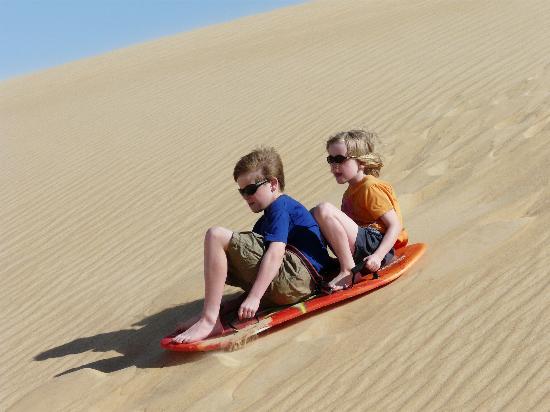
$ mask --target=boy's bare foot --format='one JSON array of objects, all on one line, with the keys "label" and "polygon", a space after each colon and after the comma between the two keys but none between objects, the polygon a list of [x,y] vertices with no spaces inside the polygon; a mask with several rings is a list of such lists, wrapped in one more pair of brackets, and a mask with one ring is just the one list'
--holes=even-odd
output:
[{"label": "boy's bare foot", "polygon": [[200,319],[200,315],[198,314],[184,321],[180,322],[177,323],[174,332],[172,333],[173,335],[178,334],[180,334],[188,329],[192,326]]},{"label": "boy's bare foot", "polygon": [[197,321],[185,331],[172,338],[172,341],[176,343],[190,343],[202,340],[210,336],[223,333],[223,328],[219,316],[214,323],[212,323],[202,317]]}]

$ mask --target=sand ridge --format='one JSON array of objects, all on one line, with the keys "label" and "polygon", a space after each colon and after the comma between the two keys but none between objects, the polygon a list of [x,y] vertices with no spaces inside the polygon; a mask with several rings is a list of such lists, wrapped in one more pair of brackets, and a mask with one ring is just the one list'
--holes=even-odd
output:
[{"label": "sand ridge", "polygon": [[[550,135],[550,5],[543,1],[317,1],[178,35],[0,83],[0,225],[2,232],[0,255],[2,334],[0,409],[17,410],[312,410],[545,410],[550,402],[548,321],[549,209],[547,145]],[[202,303],[202,234],[216,224],[239,230],[250,228],[255,219],[240,199],[230,173],[239,156],[259,144],[273,144],[284,158],[288,193],[308,206],[327,200],[337,204],[344,189],[334,183],[324,162],[324,139],[334,131],[363,125],[377,129],[386,165],[381,176],[395,184],[411,239],[429,243],[429,253],[417,270],[383,290],[264,337],[234,353],[188,355],[163,353],[157,342],[181,318],[199,311]]]}]

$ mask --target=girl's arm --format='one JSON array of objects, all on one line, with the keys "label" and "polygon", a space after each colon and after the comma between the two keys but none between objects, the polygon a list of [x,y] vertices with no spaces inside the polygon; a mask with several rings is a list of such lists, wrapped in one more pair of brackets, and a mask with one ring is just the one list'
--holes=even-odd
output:
[{"label": "girl's arm", "polygon": [[380,267],[382,261],[386,255],[393,247],[402,229],[398,216],[394,209],[392,209],[380,217],[381,220],[387,228],[381,243],[375,252],[366,258],[366,267],[373,272],[377,271]]},{"label": "girl's arm", "polygon": [[258,273],[256,280],[247,297],[241,305],[238,312],[239,319],[252,318],[256,313],[261,299],[272,281],[278,273],[284,258],[286,244],[282,242],[271,242],[268,247],[261,261]]}]

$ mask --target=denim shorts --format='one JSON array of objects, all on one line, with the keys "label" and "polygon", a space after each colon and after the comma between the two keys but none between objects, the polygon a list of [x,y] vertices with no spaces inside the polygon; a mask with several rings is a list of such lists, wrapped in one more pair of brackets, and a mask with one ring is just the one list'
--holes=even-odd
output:
[{"label": "denim shorts", "polygon": [[[355,244],[355,248],[353,256],[354,262],[357,264],[363,261],[368,256],[374,253],[378,248],[383,239],[384,235],[374,228],[368,227],[359,227]],[[381,267],[386,265],[392,261],[394,257],[394,249],[392,248],[386,255],[382,261]]]}]

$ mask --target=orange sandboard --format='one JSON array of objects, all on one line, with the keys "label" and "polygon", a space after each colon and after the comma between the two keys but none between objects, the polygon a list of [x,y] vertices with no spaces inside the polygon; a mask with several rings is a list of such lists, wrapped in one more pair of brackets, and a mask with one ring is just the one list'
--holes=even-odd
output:
[{"label": "orange sandboard", "polygon": [[[256,318],[245,321],[235,321],[220,335],[211,337],[201,341],[190,343],[175,343],[171,340],[177,333],[169,335],[161,340],[161,346],[166,349],[172,351],[190,352],[220,350],[235,350],[254,337],[267,330],[283,323],[326,307],[338,303],[381,287],[393,281],[399,277],[417,261],[423,254],[426,248],[425,244],[419,243],[410,245],[396,250],[394,261],[379,271],[377,279],[372,279],[372,276],[366,276],[360,280],[351,288],[333,293],[329,295],[320,295],[314,296],[307,300],[293,305],[259,313]],[[222,324],[224,320],[222,315]]]}]

